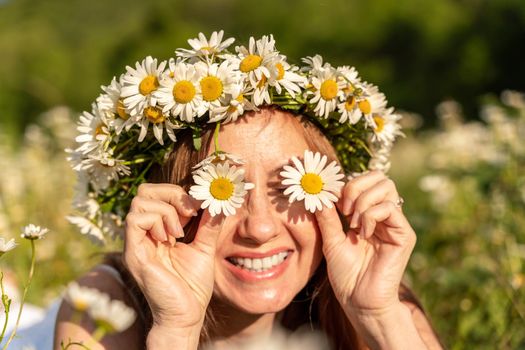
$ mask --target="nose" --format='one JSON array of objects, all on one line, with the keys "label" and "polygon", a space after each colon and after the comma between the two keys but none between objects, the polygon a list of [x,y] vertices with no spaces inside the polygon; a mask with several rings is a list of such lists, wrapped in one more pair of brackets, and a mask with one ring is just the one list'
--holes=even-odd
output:
[{"label": "nose", "polygon": [[274,210],[271,204],[270,198],[267,194],[267,189],[263,186],[257,186],[256,184],[255,188],[249,191],[245,198],[246,200],[245,207],[246,209],[243,221],[238,230],[239,237],[251,244],[261,245],[274,239],[278,234],[279,230],[278,219]]}]

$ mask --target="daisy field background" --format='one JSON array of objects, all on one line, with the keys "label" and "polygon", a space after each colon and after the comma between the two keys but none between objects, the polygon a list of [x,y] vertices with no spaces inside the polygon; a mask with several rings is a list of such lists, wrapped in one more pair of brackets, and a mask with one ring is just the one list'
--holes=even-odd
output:
[{"label": "daisy field background", "polygon": [[59,295],[67,283],[99,261],[101,249],[90,244],[64,217],[69,214],[75,178],[62,150],[73,147],[76,120],[99,93],[100,85],[108,85],[114,75],[150,54],[163,60],[174,55],[175,48],[189,48],[185,40],[223,28],[227,37],[236,37],[235,45],[248,45],[248,37],[274,34],[278,49],[297,65],[302,57],[320,54],[333,65],[354,65],[365,79],[379,86],[393,106],[402,111],[405,137],[394,148],[391,174],[405,200],[405,213],[420,236],[405,277],[423,303],[441,337],[451,349],[525,349],[525,191],[525,146],[525,97],[516,91],[525,91],[525,68],[520,60],[525,40],[525,5],[522,1],[426,0],[424,12],[417,0],[331,1],[237,1],[117,1],[99,2],[52,0],[37,3],[26,0],[4,0],[0,2],[0,208],[0,237],[20,243],[0,261],[2,271],[9,270],[21,285],[30,263],[29,244],[18,239],[20,228],[30,222],[50,228],[46,237],[38,242],[37,271],[28,296],[31,303],[44,308]]}]

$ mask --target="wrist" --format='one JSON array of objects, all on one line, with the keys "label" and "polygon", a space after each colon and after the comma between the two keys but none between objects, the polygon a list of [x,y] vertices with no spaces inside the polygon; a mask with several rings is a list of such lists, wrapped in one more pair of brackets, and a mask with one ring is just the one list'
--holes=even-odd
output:
[{"label": "wrist", "polygon": [[194,350],[198,349],[199,341],[200,340],[201,326],[183,328],[179,328],[156,324],[155,323],[148,333],[146,341],[146,348],[158,350],[169,349]]},{"label": "wrist", "polygon": [[426,347],[421,338],[415,326],[410,309],[403,303],[397,302],[387,308],[375,310],[356,310],[354,309],[350,312],[345,311],[352,324],[363,337],[368,346],[372,349],[425,349]]}]

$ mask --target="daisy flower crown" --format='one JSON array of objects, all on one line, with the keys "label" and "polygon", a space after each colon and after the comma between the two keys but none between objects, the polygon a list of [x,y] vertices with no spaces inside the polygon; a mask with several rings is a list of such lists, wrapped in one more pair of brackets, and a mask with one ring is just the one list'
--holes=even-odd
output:
[{"label": "daisy flower crown", "polygon": [[[119,236],[123,229],[123,221],[138,187],[147,177],[149,169],[156,164],[161,164],[177,145],[177,133],[183,129],[191,129],[195,149],[200,149],[202,128],[209,123],[215,123],[217,136],[220,125],[235,121],[248,111],[257,111],[261,106],[272,105],[295,114],[305,116],[321,130],[332,144],[346,174],[378,169],[386,171],[389,167],[389,155],[396,137],[402,134],[398,121],[401,117],[387,103],[386,97],[376,86],[362,80],[354,67],[347,66],[333,67],[319,55],[303,58],[301,66],[292,64],[277,50],[272,34],[257,40],[251,37],[247,46],[236,46],[232,51],[233,38],[223,39],[223,31],[213,33],[208,40],[201,32],[197,38],[188,40],[191,49],[177,48],[174,58],[164,61],[148,56],[111,81],[93,103],[90,112],[84,111],[78,121],[78,148],[65,150],[69,153],[68,159],[78,176],[73,205],[79,215],[67,216],[69,221],[79,226],[82,234],[87,234],[96,242],[104,242],[107,236]],[[215,153],[199,165],[193,173],[197,185],[208,186],[212,180],[208,175],[214,172],[217,178],[229,178],[229,183],[215,184],[220,197],[230,195],[229,203],[206,201],[209,193],[194,187],[193,196],[204,200],[212,214],[223,213],[230,216],[242,203],[242,195],[252,187],[243,181],[242,160],[220,151],[216,141]],[[288,177],[290,186],[298,185],[290,168],[281,174]],[[319,201],[310,199],[309,208],[319,208]],[[305,197],[291,190],[295,201]],[[320,157],[312,154],[310,160],[322,161]],[[327,196],[319,200],[326,205]]]}]

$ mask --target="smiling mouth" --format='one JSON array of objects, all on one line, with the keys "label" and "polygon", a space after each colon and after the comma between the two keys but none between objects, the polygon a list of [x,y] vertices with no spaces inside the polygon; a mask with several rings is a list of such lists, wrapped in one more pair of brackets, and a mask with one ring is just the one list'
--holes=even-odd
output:
[{"label": "smiling mouth", "polygon": [[227,260],[234,265],[251,272],[263,272],[271,269],[283,263],[289,256],[292,253],[288,251],[284,251],[267,257],[261,258],[252,258],[232,257],[228,257]]}]

